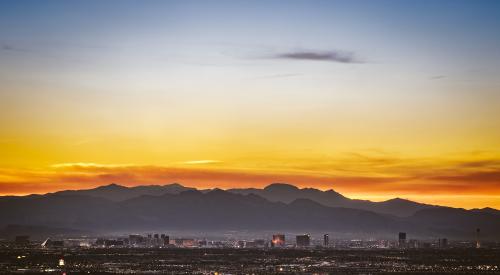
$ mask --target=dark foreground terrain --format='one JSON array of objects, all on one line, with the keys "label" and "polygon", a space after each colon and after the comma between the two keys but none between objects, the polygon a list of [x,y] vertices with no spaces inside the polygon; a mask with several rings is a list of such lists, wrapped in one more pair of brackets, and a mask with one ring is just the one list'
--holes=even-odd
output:
[{"label": "dark foreground terrain", "polygon": [[[279,249],[262,250],[258,249],[139,249],[135,248],[103,249],[99,248],[54,250],[19,248],[21,249],[5,248],[0,251],[0,274],[22,273],[27,274],[112,274],[135,273],[192,274],[353,274],[397,273],[444,274],[500,274],[500,250],[494,249],[398,250],[313,250]],[[64,259],[64,265],[59,267],[60,259]]]}]

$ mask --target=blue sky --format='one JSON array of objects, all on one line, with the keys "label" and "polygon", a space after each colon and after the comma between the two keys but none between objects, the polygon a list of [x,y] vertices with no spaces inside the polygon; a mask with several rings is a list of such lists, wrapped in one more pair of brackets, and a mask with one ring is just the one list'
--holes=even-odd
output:
[{"label": "blue sky", "polygon": [[197,51],[208,54],[216,47],[245,47],[247,51],[259,53],[259,48],[282,50],[297,48],[328,50],[335,48],[353,51],[369,60],[380,62],[389,62],[404,57],[419,60],[420,55],[415,56],[419,48],[440,51],[443,56],[452,56],[472,62],[476,59],[486,62],[493,57],[498,58],[499,35],[497,31],[500,26],[499,12],[500,4],[495,1],[293,1],[286,2],[280,1],[111,1],[103,3],[99,1],[49,1],[1,1],[1,32],[3,45],[41,51],[60,50],[69,50],[73,47],[101,47],[134,46],[141,50],[165,48],[174,49],[184,46],[198,46]]}]

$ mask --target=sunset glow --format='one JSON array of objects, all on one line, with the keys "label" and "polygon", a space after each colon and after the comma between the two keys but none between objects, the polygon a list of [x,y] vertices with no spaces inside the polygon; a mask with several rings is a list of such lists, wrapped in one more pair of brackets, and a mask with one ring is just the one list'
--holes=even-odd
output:
[{"label": "sunset glow", "polygon": [[152,1],[140,6],[131,1],[113,2],[82,2],[73,5],[64,1],[36,2],[13,1],[0,3],[0,195],[21,195],[87,188],[113,183],[127,186],[176,183],[199,188],[220,188],[263,187],[276,181],[325,190],[332,189],[348,197],[378,201],[399,197],[426,203],[468,208],[500,207],[500,32],[499,1],[416,1],[405,6],[396,3],[387,9],[380,2],[293,1],[285,5],[280,1],[266,1],[254,6],[252,1]]}]

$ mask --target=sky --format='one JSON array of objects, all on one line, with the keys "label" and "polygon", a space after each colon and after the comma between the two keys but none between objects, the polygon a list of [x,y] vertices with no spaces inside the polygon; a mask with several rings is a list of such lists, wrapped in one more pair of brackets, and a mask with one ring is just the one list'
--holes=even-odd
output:
[{"label": "sky", "polygon": [[0,1],[0,195],[20,195],[93,187],[114,182],[127,186],[177,183],[200,188],[229,188],[262,187],[275,182],[285,182],[299,186],[335,190],[349,197],[379,201],[397,197],[428,203],[467,208],[500,207],[500,1],[363,1]]}]

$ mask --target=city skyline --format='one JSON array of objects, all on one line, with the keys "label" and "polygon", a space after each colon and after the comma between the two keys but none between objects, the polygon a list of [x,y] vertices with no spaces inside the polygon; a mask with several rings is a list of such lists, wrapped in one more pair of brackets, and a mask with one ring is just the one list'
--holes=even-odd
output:
[{"label": "city skyline", "polygon": [[379,201],[400,197],[424,203],[467,208],[500,207],[500,67],[500,1],[292,1],[165,1],[75,2],[1,1],[0,9],[0,196],[36,194],[72,189],[87,189],[112,183],[128,186],[177,183],[198,188],[261,188],[277,181],[324,190],[333,189],[350,198]]},{"label": "city skyline", "polygon": [[[449,241],[445,238],[424,240],[410,239],[404,242],[392,239],[335,239],[332,244],[325,245],[308,235],[296,235],[296,241],[286,242],[276,246],[274,240],[284,240],[284,234],[273,235],[272,241],[269,237],[254,239],[226,237],[220,238],[180,238],[156,234],[147,236],[138,234],[102,237],[65,238],[38,240],[32,240],[26,235],[16,236],[14,241],[0,242],[0,253],[5,259],[6,264],[0,266],[0,271],[4,273],[33,273],[40,274],[48,272],[73,273],[109,273],[114,274],[147,272],[219,274],[232,273],[267,274],[271,273],[290,274],[309,274],[314,272],[363,274],[369,271],[375,273],[441,273],[445,272],[487,274],[498,272],[498,243],[488,243],[488,248],[475,248],[472,241]],[[14,247],[17,257],[11,254]]]}]

